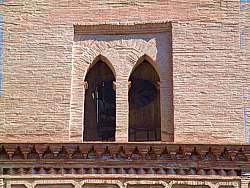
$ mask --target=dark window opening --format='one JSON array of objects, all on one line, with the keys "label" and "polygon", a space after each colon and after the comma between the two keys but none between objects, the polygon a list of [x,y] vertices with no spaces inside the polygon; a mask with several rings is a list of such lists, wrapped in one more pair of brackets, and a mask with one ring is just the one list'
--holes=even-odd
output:
[{"label": "dark window opening", "polygon": [[161,141],[161,130],[160,107],[160,91],[159,86],[160,80],[158,74],[150,63],[146,61],[144,61],[138,65],[132,73],[129,79],[131,85],[129,91],[129,141]]},{"label": "dark window opening", "polygon": [[87,82],[88,86],[85,92],[84,113],[84,141],[114,141],[115,139],[116,112],[116,96],[113,84],[115,80],[114,74],[107,64],[99,60],[90,70],[87,74],[85,81]]}]

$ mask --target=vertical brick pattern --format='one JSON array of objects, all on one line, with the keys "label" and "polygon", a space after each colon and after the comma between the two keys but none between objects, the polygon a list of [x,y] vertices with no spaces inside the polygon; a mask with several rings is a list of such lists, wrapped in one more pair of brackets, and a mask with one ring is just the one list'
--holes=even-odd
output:
[{"label": "vertical brick pattern", "polygon": [[73,25],[78,24],[82,25],[91,24],[112,23],[119,24],[147,22],[172,21],[173,59],[173,85],[174,107],[174,141],[179,142],[194,142],[205,143],[209,142],[228,143],[244,143],[244,131],[241,104],[242,89],[249,87],[249,62],[245,53],[240,52],[239,37],[239,1],[213,0],[203,0],[169,1],[153,0],[149,1],[141,0],[118,0],[94,1],[90,0],[80,1],[49,0],[31,1],[20,0],[10,1],[6,0],[1,8],[4,14],[4,48],[3,71],[4,76],[3,91],[0,97],[0,120],[4,122],[0,127],[0,142],[16,142],[21,140],[25,142],[35,141],[40,142],[69,142],[70,109],[72,65],[72,50],[74,34]]}]

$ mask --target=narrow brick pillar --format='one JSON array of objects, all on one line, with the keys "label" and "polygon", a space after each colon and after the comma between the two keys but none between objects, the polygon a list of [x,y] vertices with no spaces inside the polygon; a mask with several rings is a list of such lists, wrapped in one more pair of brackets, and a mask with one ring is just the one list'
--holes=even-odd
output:
[{"label": "narrow brick pillar", "polygon": [[161,82],[160,85],[160,95],[161,117],[161,140],[167,142],[173,142],[174,140],[174,120],[173,91],[173,72],[172,51],[172,38],[171,33],[168,33],[166,45],[165,49],[166,53],[162,53],[161,57],[157,60],[159,61],[156,63],[160,65],[160,71],[159,69]]},{"label": "narrow brick pillar", "polygon": [[126,77],[121,77],[117,79],[116,84],[116,137],[115,135],[116,142],[127,142],[128,140],[128,124],[129,124],[128,120],[129,114],[128,95],[128,81]]},{"label": "narrow brick pillar", "polygon": [[69,141],[72,142],[82,142],[83,140],[83,125],[84,105],[84,100],[85,94],[84,83],[83,81],[86,70],[82,69],[82,67],[84,67],[82,63],[79,59],[80,59],[76,54],[73,61],[73,62],[71,90],[70,112],[69,131]]},{"label": "narrow brick pillar", "polygon": [[73,85],[71,93],[72,96],[73,94],[73,98],[71,100],[70,124],[69,127],[69,141],[74,142],[82,142],[83,140],[83,134],[84,128],[83,124],[84,120],[83,121],[84,113],[84,101],[85,95],[84,82],[82,81],[83,82],[78,82]]},{"label": "narrow brick pillar", "polygon": [[173,90],[172,92],[173,88],[172,85],[171,80],[164,80],[161,82],[160,91],[160,96],[161,118],[161,140],[164,141],[169,142],[173,142],[174,140],[174,128],[173,123],[174,125],[173,118]]}]

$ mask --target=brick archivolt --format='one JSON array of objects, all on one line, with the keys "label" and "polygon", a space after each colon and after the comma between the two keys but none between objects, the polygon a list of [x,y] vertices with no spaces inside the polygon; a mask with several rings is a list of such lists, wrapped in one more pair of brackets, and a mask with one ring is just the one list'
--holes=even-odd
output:
[{"label": "brick archivolt", "polygon": [[[156,68],[156,70],[159,74],[159,65],[155,64],[156,60],[157,51],[155,41],[154,39],[147,41],[140,39],[136,40],[119,40],[108,42],[101,41],[97,42],[89,41],[80,42],[74,46],[74,54],[77,58],[74,63],[79,64],[82,68],[82,73],[83,78],[85,78],[87,71],[91,67],[93,63],[99,56],[106,57],[106,60],[104,60],[107,64],[114,68],[115,73],[117,73],[116,77],[121,74],[126,75],[128,79],[133,68],[140,58],[146,55],[148,59],[152,59],[152,61],[148,61]],[[121,65],[125,65],[123,63],[127,64],[126,69],[122,69]]]}]

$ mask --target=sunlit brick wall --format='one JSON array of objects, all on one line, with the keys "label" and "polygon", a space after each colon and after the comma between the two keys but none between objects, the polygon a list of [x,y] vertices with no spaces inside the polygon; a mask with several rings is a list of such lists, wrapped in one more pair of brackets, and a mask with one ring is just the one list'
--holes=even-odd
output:
[{"label": "sunlit brick wall", "polygon": [[209,142],[226,143],[234,143],[245,142],[242,105],[242,91],[249,86],[249,63],[240,50],[239,11],[240,1],[212,0],[165,1],[157,0],[145,1],[139,0],[101,1],[51,1],[5,0],[0,7],[3,17],[3,80],[0,99],[0,142],[43,142],[47,141],[56,142],[69,142],[69,132],[72,65],[72,51],[74,32],[74,25],[113,24],[128,24],[148,22],[172,22],[173,60],[174,130],[174,141],[179,142],[194,142],[205,143]]}]

